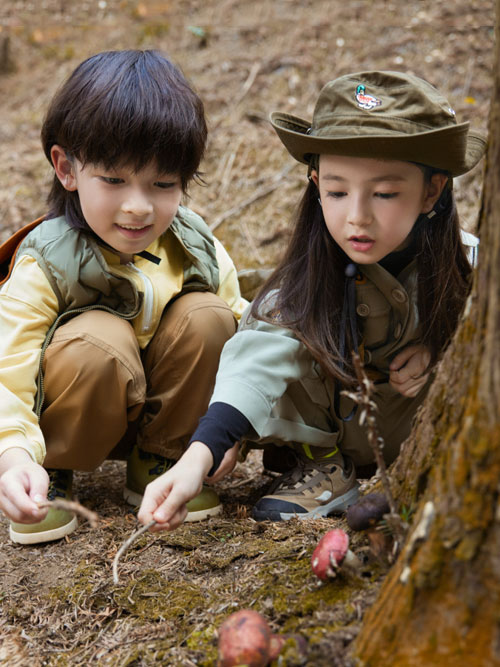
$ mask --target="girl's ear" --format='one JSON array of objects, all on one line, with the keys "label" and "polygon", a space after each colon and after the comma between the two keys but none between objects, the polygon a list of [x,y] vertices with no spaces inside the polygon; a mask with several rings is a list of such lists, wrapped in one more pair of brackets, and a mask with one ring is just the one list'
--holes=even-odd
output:
[{"label": "girl's ear", "polygon": [[429,213],[433,208],[440,196],[449,178],[443,173],[433,173],[430,181],[426,186],[426,193],[422,207],[421,213]]},{"label": "girl's ear", "polygon": [[312,169],[310,174],[310,178],[315,184],[319,189],[319,181],[318,174],[317,170],[313,169]]},{"label": "girl's ear", "polygon": [[74,167],[63,148],[58,145],[53,145],[50,152],[53,166],[58,179],[66,190],[71,191],[77,191],[77,185]]}]

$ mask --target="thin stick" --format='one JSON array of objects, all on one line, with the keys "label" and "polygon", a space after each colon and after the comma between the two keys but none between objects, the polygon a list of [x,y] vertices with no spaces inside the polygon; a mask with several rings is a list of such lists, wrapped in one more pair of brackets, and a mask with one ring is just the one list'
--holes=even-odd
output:
[{"label": "thin stick", "polygon": [[380,476],[382,485],[389,505],[390,511],[389,519],[396,536],[396,541],[401,543],[405,532],[402,520],[398,512],[397,506],[391,490],[387,469],[383,454],[384,441],[378,430],[376,414],[377,406],[370,398],[373,391],[373,384],[366,375],[359,355],[354,353],[353,362],[359,386],[358,392],[341,392],[359,405],[361,409],[359,421],[361,426],[366,424],[367,437],[373,452]]},{"label": "thin stick", "polygon": [[56,509],[60,509],[80,515],[88,521],[92,528],[97,527],[99,519],[98,514],[85,507],[75,500],[72,501],[59,498],[52,500],[44,500],[37,503],[38,507],[42,508],[49,507]]},{"label": "thin stick", "polygon": [[130,535],[128,539],[124,542],[116,554],[114,558],[112,570],[113,572],[113,580],[114,584],[119,584],[118,569],[118,562],[120,558],[126,550],[130,547],[133,542],[137,539],[144,533],[150,529],[156,522],[155,520],[151,520],[148,524],[142,526]]},{"label": "thin stick", "polygon": [[248,76],[243,86],[239,96],[236,99],[234,106],[239,105],[251,88],[259,72],[261,67],[261,63],[255,62],[252,66]]},{"label": "thin stick", "polygon": [[270,184],[261,188],[253,195],[220,215],[209,225],[211,230],[213,231],[231,216],[236,214],[256,201],[266,196],[279,187],[288,173],[295,165],[291,165],[286,167],[285,167],[277,179]]}]

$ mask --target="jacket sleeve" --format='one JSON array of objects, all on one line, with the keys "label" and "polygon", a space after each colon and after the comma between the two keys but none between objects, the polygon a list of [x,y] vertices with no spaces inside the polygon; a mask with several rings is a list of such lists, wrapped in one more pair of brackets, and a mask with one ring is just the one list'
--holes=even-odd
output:
[{"label": "jacket sleeve", "polygon": [[225,344],[221,357],[211,404],[218,402],[227,403],[241,412],[252,425],[256,432],[260,435],[278,399],[282,397],[289,385],[313,373],[313,359],[306,347],[294,335],[290,330],[269,323],[244,317],[239,331]]},{"label": "jacket sleeve", "polygon": [[17,447],[25,449],[36,462],[42,463],[45,455],[45,445],[43,436],[33,409],[41,351],[48,329],[57,317],[58,311],[57,299],[40,267],[32,257],[22,256],[18,260],[10,277],[0,291],[0,455],[9,448]]},{"label": "jacket sleeve", "polygon": [[228,253],[219,241],[214,237],[217,261],[219,266],[219,287],[217,293],[231,308],[236,318],[239,320],[248,303],[241,295],[236,269]]}]

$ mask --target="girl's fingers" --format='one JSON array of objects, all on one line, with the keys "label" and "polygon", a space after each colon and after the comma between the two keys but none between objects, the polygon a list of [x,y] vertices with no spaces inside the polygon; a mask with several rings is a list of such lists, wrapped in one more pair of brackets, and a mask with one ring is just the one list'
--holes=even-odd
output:
[{"label": "girl's fingers", "polygon": [[157,522],[151,529],[152,532],[159,532],[167,530],[172,530],[174,529],[183,523],[188,513],[186,505],[183,505],[179,510],[172,515],[171,519],[167,522],[161,523]]},{"label": "girl's fingers", "polygon": [[174,487],[166,499],[161,503],[153,514],[153,518],[160,524],[167,523],[171,524],[176,516],[182,509],[187,501],[192,498],[187,497],[185,493],[179,491]]}]

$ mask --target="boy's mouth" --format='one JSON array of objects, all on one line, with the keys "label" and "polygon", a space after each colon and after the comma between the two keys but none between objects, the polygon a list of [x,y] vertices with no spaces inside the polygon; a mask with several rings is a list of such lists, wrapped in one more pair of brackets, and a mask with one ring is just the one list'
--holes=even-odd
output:
[{"label": "boy's mouth", "polygon": [[119,227],[123,229],[131,230],[135,231],[139,230],[144,229],[150,226],[151,225],[130,225],[118,224]]},{"label": "boy's mouth", "polygon": [[148,230],[152,228],[152,225],[148,224],[136,225],[129,225],[117,224],[117,226],[123,236],[132,240],[142,238]]}]

